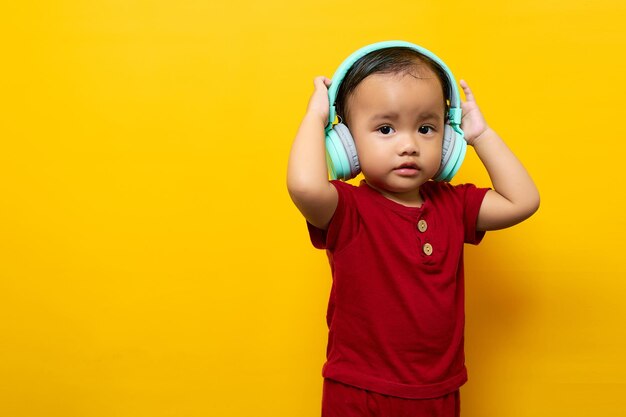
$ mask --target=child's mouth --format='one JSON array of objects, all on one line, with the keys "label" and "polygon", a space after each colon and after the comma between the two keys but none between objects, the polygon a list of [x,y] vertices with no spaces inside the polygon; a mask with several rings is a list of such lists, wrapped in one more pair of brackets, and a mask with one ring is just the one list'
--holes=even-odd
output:
[{"label": "child's mouth", "polygon": [[394,172],[402,176],[411,176],[416,175],[420,171],[417,165],[413,163],[404,163],[394,169]]}]

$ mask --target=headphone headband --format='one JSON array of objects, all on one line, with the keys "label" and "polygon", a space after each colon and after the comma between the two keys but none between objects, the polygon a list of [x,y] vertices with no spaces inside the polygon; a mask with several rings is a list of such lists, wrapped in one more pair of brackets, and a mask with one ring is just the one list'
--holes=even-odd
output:
[{"label": "headphone headband", "polygon": [[327,131],[332,129],[332,125],[336,117],[336,111],[335,104],[339,88],[343,80],[347,73],[356,61],[373,51],[395,47],[404,47],[414,50],[430,59],[443,69],[446,75],[449,86],[450,96],[449,123],[456,132],[463,135],[460,125],[461,121],[461,110],[460,106],[461,102],[459,93],[454,76],[445,63],[429,50],[409,42],[396,40],[397,41],[385,41],[372,44],[365,46],[351,54],[338,68],[333,76],[331,85],[328,91],[330,107],[329,116],[329,122],[326,128]]}]

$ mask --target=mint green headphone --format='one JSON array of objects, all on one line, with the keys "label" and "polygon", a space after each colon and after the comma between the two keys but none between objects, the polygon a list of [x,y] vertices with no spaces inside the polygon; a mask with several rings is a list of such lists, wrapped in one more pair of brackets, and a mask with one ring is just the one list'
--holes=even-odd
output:
[{"label": "mint green headphone", "polygon": [[450,93],[448,99],[450,103],[449,116],[444,129],[442,158],[440,167],[433,179],[437,181],[450,181],[459,169],[465,156],[467,144],[460,126],[462,114],[460,97],[455,78],[444,62],[431,52],[417,45],[403,41],[385,41],[372,44],[364,47],[351,54],[339,67],[333,76],[331,85],[328,92],[330,106],[329,121],[325,129],[326,135],[325,141],[327,162],[332,179],[349,179],[354,177],[361,171],[355,145],[349,129],[343,123],[333,124],[336,117],[336,110],[335,105],[340,85],[347,73],[356,61],[373,51],[395,47],[404,47],[412,49],[429,58],[443,70],[446,75]]}]

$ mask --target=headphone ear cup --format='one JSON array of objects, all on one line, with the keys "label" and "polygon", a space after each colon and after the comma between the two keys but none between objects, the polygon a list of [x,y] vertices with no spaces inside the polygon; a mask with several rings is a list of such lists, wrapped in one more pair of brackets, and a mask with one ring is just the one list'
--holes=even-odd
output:
[{"label": "headphone ear cup", "polygon": [[360,171],[360,166],[354,141],[348,128],[342,122],[333,127],[326,135],[326,147],[327,163],[330,169],[332,179],[339,179],[346,180],[355,177]]},{"label": "headphone ear cup", "polygon": [[442,156],[440,168],[433,179],[437,181],[450,181],[459,170],[465,156],[467,144],[462,134],[460,134],[453,129],[447,122],[444,126],[444,133],[442,147]]}]

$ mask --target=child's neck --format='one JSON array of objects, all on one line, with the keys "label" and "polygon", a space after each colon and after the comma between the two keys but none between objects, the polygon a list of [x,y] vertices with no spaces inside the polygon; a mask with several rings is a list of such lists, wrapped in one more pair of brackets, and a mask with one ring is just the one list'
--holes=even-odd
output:
[{"label": "child's neck", "polygon": [[419,188],[407,192],[401,193],[396,193],[385,190],[377,187],[369,183],[367,183],[369,187],[373,189],[379,193],[384,197],[399,204],[409,207],[421,207],[424,202],[424,200],[419,191]]}]

